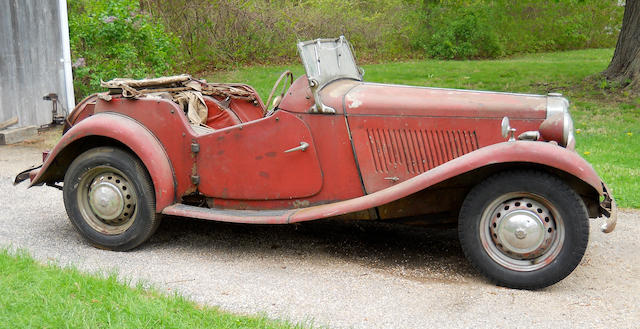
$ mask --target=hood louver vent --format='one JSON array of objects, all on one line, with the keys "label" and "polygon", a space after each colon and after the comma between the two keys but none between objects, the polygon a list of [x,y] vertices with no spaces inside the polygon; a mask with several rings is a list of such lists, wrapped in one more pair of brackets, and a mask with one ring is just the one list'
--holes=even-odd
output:
[{"label": "hood louver vent", "polygon": [[462,155],[478,149],[478,141],[475,131],[447,130],[426,130],[390,129],[367,129],[371,151],[376,172],[381,173],[388,173],[389,171],[404,170],[411,174],[419,174]]}]

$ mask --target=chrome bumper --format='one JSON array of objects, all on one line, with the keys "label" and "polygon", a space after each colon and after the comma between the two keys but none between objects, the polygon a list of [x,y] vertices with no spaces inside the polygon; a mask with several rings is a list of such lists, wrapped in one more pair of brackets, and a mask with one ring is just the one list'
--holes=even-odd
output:
[{"label": "chrome bumper", "polygon": [[602,232],[606,233],[610,233],[615,229],[617,221],[617,212],[618,212],[616,203],[612,196],[610,191],[607,186],[603,182],[603,192],[604,200],[600,204],[600,210],[601,216],[607,217],[601,227]]}]

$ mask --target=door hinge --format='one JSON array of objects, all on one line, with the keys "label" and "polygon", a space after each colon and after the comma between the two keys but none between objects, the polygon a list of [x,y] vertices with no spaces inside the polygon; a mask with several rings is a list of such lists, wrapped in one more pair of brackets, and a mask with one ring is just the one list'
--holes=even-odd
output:
[{"label": "door hinge", "polygon": [[196,153],[198,153],[200,151],[200,147],[198,143],[192,143],[191,146],[191,152]]},{"label": "door hinge", "polygon": [[192,183],[195,185],[199,185],[200,179],[201,178],[197,175],[192,175],[191,178]]}]

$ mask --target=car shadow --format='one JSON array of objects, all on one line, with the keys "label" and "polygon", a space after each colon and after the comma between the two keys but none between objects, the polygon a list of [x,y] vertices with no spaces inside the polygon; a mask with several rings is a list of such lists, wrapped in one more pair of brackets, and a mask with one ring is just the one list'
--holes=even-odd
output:
[{"label": "car shadow", "polygon": [[462,282],[470,280],[478,280],[480,276],[466,260],[459,243],[455,227],[419,227],[379,221],[365,221],[323,220],[287,225],[265,225],[235,224],[175,217],[165,217],[162,223],[145,248],[171,248],[192,249],[196,252],[209,251],[229,255],[249,255],[278,260],[284,258],[303,259],[307,261],[319,260],[333,262],[341,261],[367,267],[374,271],[419,281],[451,281]]}]

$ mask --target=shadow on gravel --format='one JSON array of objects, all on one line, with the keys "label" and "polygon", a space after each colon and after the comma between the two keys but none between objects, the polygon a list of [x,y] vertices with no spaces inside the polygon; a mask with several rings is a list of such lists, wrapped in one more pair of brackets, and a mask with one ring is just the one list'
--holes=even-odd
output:
[{"label": "shadow on gravel", "polygon": [[465,259],[457,238],[456,228],[432,228],[418,227],[381,222],[324,220],[290,225],[265,225],[233,224],[173,217],[165,217],[157,232],[143,248],[168,248],[189,249],[199,253],[208,252],[235,257],[251,256],[278,261],[285,259],[303,262],[345,262],[365,266],[377,271],[419,281],[459,281],[476,280],[480,277]]}]

